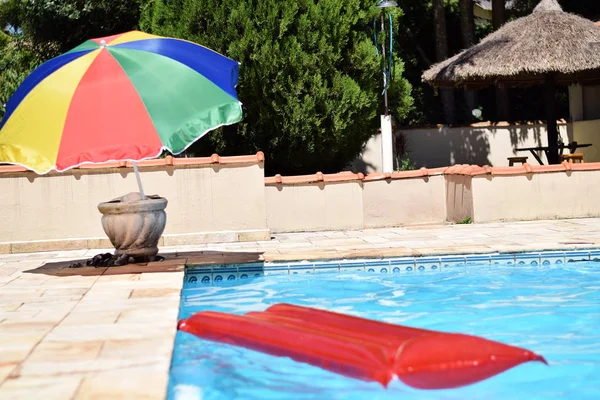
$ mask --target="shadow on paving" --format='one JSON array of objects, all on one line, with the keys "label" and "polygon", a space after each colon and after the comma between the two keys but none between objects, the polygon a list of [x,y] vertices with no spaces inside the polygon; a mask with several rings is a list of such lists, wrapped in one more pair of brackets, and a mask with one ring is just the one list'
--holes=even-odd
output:
[{"label": "shadow on paving", "polygon": [[[186,265],[201,265],[238,264],[257,262],[263,262],[263,252],[234,252],[212,251],[193,251],[191,252],[182,252],[160,253],[159,256],[164,257],[164,260],[145,263],[139,263],[127,264],[122,266],[102,267],[86,266],[87,259],[77,259],[53,262],[50,261],[39,267],[34,269],[23,271],[24,273],[41,274],[63,277],[76,276],[89,276],[112,275],[183,271]],[[70,266],[79,263],[83,266],[75,269]]]}]

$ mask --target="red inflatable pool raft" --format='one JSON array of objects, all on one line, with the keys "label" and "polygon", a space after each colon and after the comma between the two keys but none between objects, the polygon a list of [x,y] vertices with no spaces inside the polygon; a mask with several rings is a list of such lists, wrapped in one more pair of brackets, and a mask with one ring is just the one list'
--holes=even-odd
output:
[{"label": "red inflatable pool raft", "polygon": [[544,358],[528,350],[465,334],[439,332],[396,325],[310,308],[286,304],[277,304],[262,312],[251,312],[244,315],[236,315],[214,312],[199,312],[188,319],[179,321],[178,329],[205,339],[239,346],[277,356],[284,356],[352,378],[379,382],[386,387],[395,376],[410,387],[422,389],[437,389],[459,387],[486,379],[525,362],[532,361],[546,362]]}]

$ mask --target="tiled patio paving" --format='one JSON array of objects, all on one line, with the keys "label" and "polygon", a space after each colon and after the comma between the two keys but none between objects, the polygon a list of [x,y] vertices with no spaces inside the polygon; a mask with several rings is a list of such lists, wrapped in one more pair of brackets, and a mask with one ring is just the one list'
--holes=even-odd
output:
[{"label": "tiled patio paving", "polygon": [[164,399],[185,264],[243,262],[263,259],[269,261],[326,258],[377,257],[390,256],[531,251],[557,249],[600,248],[600,218],[465,225],[420,226],[356,231],[281,234],[266,242],[225,243],[160,249],[166,260],[158,263],[111,268],[67,268],[76,260],[84,260],[101,252],[97,250],[26,254],[0,255],[0,399]]}]

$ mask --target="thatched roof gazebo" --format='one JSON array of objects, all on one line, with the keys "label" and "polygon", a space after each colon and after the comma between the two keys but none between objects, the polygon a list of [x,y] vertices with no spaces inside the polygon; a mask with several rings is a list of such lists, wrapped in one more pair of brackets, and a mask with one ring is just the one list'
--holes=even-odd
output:
[{"label": "thatched roof gazebo", "polygon": [[[557,146],[558,135],[554,101],[555,85],[565,85],[577,83],[587,84],[600,83],[600,29],[594,22],[578,16],[564,12],[556,0],[542,0],[530,15],[510,22],[486,37],[481,42],[442,62],[434,65],[422,75],[422,80],[437,87],[462,87],[475,88],[502,83],[508,86],[523,86],[544,84],[546,88],[545,98],[547,111],[548,141],[550,147]],[[558,163],[558,148],[548,153],[550,163]]]}]

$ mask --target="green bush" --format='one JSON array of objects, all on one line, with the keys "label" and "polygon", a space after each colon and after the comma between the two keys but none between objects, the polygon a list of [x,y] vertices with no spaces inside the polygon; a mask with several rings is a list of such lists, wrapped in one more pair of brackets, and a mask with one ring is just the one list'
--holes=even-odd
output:
[{"label": "green bush", "polygon": [[12,37],[0,33],[0,119],[4,116],[6,104],[14,92],[31,71],[40,64],[40,61],[35,55],[28,44],[20,37]]},{"label": "green bush", "polygon": [[41,0],[6,0],[0,3],[0,23],[8,23],[22,30],[24,34],[31,43],[36,46],[36,52],[46,59],[67,51],[88,39],[122,32],[134,29],[139,21],[141,0]]},{"label": "green bush", "polygon": [[[242,123],[213,132],[188,151],[203,156],[215,151],[223,155],[248,154],[261,150],[265,153],[267,174],[291,174],[339,171],[359,154],[365,143],[378,127],[382,101],[382,87],[381,58],[377,56],[373,40],[372,21],[380,13],[373,0],[301,0],[284,2],[272,0],[148,0],[143,7],[140,26],[144,31],[187,39],[211,48],[241,63],[238,92],[244,111]],[[411,86],[402,76],[403,64],[397,56],[389,95],[391,108],[395,118],[401,120],[412,107]],[[401,9],[394,9],[394,19],[401,14]]]},{"label": "green bush", "polygon": [[113,34],[134,29],[139,21],[141,0],[98,0],[94,1],[84,0],[0,0],[0,27],[11,26],[13,31],[10,35],[0,31],[0,118],[5,114],[5,104],[16,89],[32,70],[46,60],[70,49],[90,38]]}]

